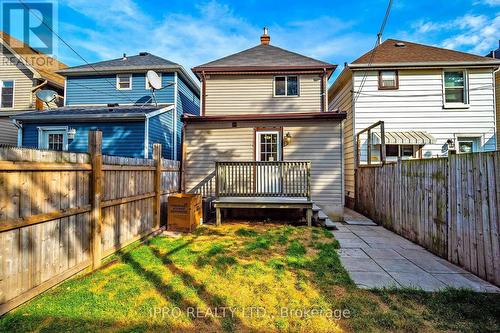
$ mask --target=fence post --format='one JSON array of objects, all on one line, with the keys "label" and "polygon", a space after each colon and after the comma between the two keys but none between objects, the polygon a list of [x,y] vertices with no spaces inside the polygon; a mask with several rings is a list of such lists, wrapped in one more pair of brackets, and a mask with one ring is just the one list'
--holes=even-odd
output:
[{"label": "fence post", "polygon": [[162,163],[162,148],[161,144],[155,143],[153,146],[153,158],[155,161],[155,167],[156,165],[154,180],[154,187],[155,195],[153,208],[154,210],[154,220],[153,224],[155,229],[160,229],[161,205],[161,185]]},{"label": "fence post", "polygon": [[99,268],[101,264],[102,251],[101,247],[102,227],[101,205],[102,195],[102,131],[89,131],[88,136],[88,151],[90,155],[92,168],[91,187],[91,232],[90,239],[92,263],[92,270]]}]

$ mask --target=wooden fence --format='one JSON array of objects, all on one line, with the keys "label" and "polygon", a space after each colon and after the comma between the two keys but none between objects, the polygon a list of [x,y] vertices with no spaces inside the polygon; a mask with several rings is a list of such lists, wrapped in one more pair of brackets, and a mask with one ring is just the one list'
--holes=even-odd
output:
[{"label": "wooden fence", "polygon": [[383,166],[359,167],[357,172],[356,209],[385,227],[419,244],[436,254],[495,284],[500,286],[500,249],[499,240],[500,218],[499,212],[500,202],[500,151],[481,153],[453,155],[447,158],[401,161]]},{"label": "wooden fence", "polygon": [[89,132],[89,154],[0,147],[0,315],[77,273],[87,269],[97,269],[103,258],[159,229],[161,221],[166,221],[165,207],[168,193],[179,192],[179,162],[161,159],[161,145],[154,145],[154,159],[126,158],[101,155],[101,132]]}]

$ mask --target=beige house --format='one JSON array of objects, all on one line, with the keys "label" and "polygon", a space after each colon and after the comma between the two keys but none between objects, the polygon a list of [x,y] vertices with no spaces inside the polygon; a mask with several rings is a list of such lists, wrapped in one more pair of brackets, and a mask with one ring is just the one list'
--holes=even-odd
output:
[{"label": "beige house", "polygon": [[342,121],[345,117],[345,113],[327,112],[327,81],[336,66],[270,45],[270,38],[265,30],[260,45],[206,64],[193,68],[193,72],[199,77],[202,83],[201,105],[202,117],[185,117],[183,164],[184,172],[183,184],[185,191],[202,193],[206,200],[215,200],[215,208],[228,208],[247,207],[251,204],[258,208],[310,208],[320,209],[332,219],[339,220],[343,213]]},{"label": "beige house", "polygon": [[395,161],[399,158],[405,159],[443,157],[451,150],[461,153],[496,150],[495,121],[495,86],[494,73],[500,65],[500,61],[486,57],[404,41],[389,39],[351,63],[347,65],[328,91],[330,109],[347,111],[347,118],[344,124],[344,157],[346,206],[353,206],[355,197],[355,170],[358,163],[377,163],[382,159],[380,133],[380,128],[375,128],[371,140],[370,158],[368,158],[368,136],[360,136],[360,142],[356,141],[357,134],[379,121],[383,121],[385,129],[385,161]]},{"label": "beige house", "polygon": [[[26,111],[32,111],[37,107],[35,94],[38,89],[50,89],[55,91],[62,96],[64,95],[64,78],[53,71],[67,67],[55,59],[39,52],[20,41],[3,32],[0,32],[0,131],[0,144],[16,145],[18,134],[17,128],[10,117]],[[54,107],[62,104],[62,100],[52,104]],[[38,108],[44,108],[44,105],[39,103]]]}]

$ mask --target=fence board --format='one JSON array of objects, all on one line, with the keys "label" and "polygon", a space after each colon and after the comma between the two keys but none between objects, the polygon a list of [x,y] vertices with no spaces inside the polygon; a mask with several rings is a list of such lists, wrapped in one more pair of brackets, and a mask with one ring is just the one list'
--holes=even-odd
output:
[{"label": "fence board", "polygon": [[500,151],[494,152],[452,155],[448,158],[402,161],[377,167],[359,167],[356,173],[357,194],[356,209],[385,227],[423,246],[432,252],[495,284],[500,285],[499,207],[500,203]]},{"label": "fence board", "polygon": [[[89,267],[91,263],[91,231],[90,224],[91,166],[88,154],[5,147],[0,147],[0,245],[0,315],[73,275]],[[106,256],[152,232],[153,228],[154,160],[109,156],[103,156],[102,206],[103,230],[101,239],[102,253]],[[168,194],[179,192],[180,177],[179,162],[163,159],[163,169],[161,173],[161,197],[162,201],[161,221],[166,222],[166,206]],[[35,168],[39,163],[42,168]]]}]

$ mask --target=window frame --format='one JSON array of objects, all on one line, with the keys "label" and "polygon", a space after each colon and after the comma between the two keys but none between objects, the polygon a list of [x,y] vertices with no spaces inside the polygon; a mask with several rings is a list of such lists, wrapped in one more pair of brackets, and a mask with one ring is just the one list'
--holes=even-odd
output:
[{"label": "window frame", "polygon": [[[146,73],[145,75],[145,90],[152,90],[152,89],[149,85],[149,81]],[[162,86],[161,89],[163,88],[163,82],[162,73],[158,73],[159,78],[160,76],[160,81]]]},{"label": "window frame", "polygon": [[[450,68],[442,70],[442,88],[443,108],[448,109],[453,109],[468,108],[470,107],[469,88],[469,77],[467,69],[459,68]],[[446,100],[446,82],[445,73],[449,72],[463,72],[464,84],[463,88],[464,90],[464,103],[448,102]]]},{"label": "window frame", "polygon": [[[16,87],[15,80],[13,79],[2,80],[4,79],[0,80],[0,109],[14,109],[15,107],[15,95]],[[3,100],[3,84],[5,81],[12,82],[13,85],[12,90],[12,106],[10,107],[4,107],[2,106]]]},{"label": "window frame", "polygon": [[69,147],[68,138],[68,134],[69,126],[46,126],[42,127],[38,127],[38,149],[44,149],[48,150],[48,134],[63,134],[63,151],[68,151],[68,145]]},{"label": "window frame", "polygon": [[471,142],[472,144],[472,152],[470,153],[478,152],[482,152],[484,148],[484,144],[485,144],[483,135],[475,134],[477,135],[471,134],[466,134],[464,135],[456,135],[455,140],[456,143],[455,150],[457,154],[466,154],[460,152],[460,143],[463,142]]},{"label": "window frame", "polygon": [[255,128],[254,131],[255,138],[254,143],[255,147],[254,152],[254,160],[258,162],[258,161],[262,161],[261,158],[261,144],[260,135],[265,134],[277,134],[277,161],[283,161],[283,139],[282,141],[283,132],[282,128]]},{"label": "window frame", "polygon": [[[378,90],[398,90],[399,88],[399,71],[397,70],[379,70],[378,73]],[[395,72],[395,86],[387,87],[383,86],[382,83],[382,73],[385,72]]]},{"label": "window frame", "polygon": [[[116,74],[116,89],[119,90],[132,90],[132,74],[124,73],[119,73],[121,74]],[[121,88],[120,85],[120,76],[124,76],[127,75],[129,76],[129,88]]]},{"label": "window frame", "polygon": [[[273,77],[273,97],[281,98],[292,97],[300,97],[300,75],[277,75]],[[288,77],[296,77],[297,79],[297,94],[295,95],[288,95]],[[276,78],[281,78],[284,77],[285,79],[285,95],[276,95]]]}]

